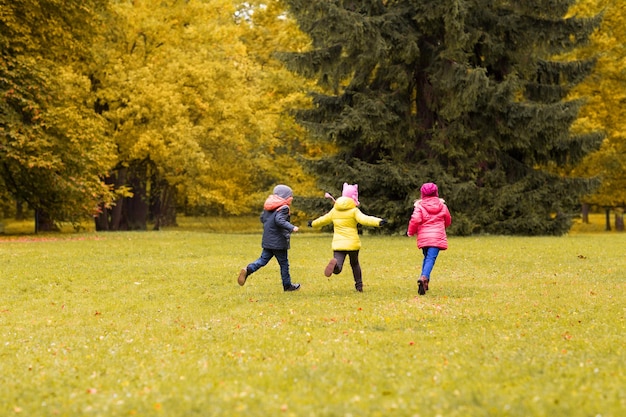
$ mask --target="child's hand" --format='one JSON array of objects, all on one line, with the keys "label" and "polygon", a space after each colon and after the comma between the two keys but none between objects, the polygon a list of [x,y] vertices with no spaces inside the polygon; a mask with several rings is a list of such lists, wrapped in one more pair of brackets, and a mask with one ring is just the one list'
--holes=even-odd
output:
[{"label": "child's hand", "polygon": [[382,226],[388,223],[389,222],[385,219],[381,219],[380,224],[379,222],[379,226]]},{"label": "child's hand", "polygon": [[309,227],[312,227],[312,220],[309,220],[307,223],[308,228]]},{"label": "child's hand", "polygon": [[300,229],[296,226],[294,226],[293,231],[294,232],[298,232],[299,230]]}]

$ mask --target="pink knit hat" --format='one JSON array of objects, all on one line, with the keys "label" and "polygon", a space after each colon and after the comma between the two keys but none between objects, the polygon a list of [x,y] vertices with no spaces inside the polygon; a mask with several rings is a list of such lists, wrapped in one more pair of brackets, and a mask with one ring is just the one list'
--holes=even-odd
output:
[{"label": "pink knit hat", "polygon": [[351,185],[347,183],[344,183],[343,186],[342,196],[344,197],[348,197],[353,199],[357,206],[361,204],[358,200],[358,184]]},{"label": "pink knit hat", "polygon": [[433,196],[438,197],[438,188],[436,184],[432,183],[424,183],[421,188],[421,198]]}]

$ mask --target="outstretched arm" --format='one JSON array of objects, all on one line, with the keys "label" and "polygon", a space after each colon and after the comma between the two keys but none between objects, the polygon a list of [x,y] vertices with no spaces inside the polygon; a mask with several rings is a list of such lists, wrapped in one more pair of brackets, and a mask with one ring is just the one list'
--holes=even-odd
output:
[{"label": "outstretched arm", "polygon": [[378,217],[372,216],[367,215],[363,213],[357,208],[356,211],[356,221],[360,224],[364,225],[365,226],[378,227],[383,225],[381,223],[383,219]]},{"label": "outstretched arm", "polygon": [[312,221],[311,222],[311,227],[322,227],[331,223],[332,221],[332,210],[330,211],[324,215]]}]

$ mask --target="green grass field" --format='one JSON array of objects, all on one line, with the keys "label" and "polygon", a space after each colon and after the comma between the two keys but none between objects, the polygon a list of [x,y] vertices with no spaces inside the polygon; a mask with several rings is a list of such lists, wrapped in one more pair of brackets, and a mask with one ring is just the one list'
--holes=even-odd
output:
[{"label": "green grass field", "polygon": [[0,416],[226,416],[623,416],[626,409],[626,279],[625,234],[616,233],[578,233],[563,237],[488,237],[450,238],[450,249],[439,256],[427,296],[417,296],[416,279],[421,258],[412,238],[364,235],[361,255],[366,292],[355,292],[349,265],[340,276],[323,277],[323,269],[331,255],[329,234],[307,232],[293,235],[290,257],[293,279],[303,285],[297,293],[283,293],[276,261],[256,273],[242,288],[235,283],[239,269],[260,255],[260,233],[225,233],[206,228],[158,231],[0,236]]}]

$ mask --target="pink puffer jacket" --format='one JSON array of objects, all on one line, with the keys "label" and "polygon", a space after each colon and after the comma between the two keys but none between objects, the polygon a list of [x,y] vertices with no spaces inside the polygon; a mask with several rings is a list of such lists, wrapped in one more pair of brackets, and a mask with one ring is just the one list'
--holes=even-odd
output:
[{"label": "pink puffer jacket", "polygon": [[418,248],[429,247],[436,247],[445,250],[448,246],[447,238],[445,229],[451,224],[451,216],[448,209],[443,200],[435,196],[431,196],[415,201],[414,210],[410,220],[407,235],[412,236],[417,235],[417,244]]}]

